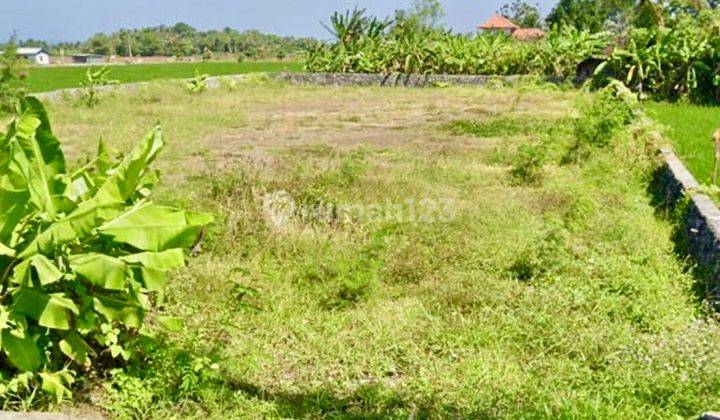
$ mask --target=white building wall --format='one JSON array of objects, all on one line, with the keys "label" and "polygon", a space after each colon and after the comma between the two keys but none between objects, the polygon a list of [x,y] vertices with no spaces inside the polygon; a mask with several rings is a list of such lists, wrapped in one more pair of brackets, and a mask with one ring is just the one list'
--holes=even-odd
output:
[{"label": "white building wall", "polygon": [[38,54],[37,54],[30,58],[37,64],[40,65],[49,65],[50,63],[50,58],[48,54],[43,52],[42,52]]}]

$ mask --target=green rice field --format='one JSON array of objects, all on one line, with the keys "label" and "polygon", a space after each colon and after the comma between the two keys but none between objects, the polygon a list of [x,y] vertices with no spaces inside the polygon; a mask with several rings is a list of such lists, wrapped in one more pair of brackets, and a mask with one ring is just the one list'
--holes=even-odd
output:
[{"label": "green rice field", "polygon": [[[208,75],[215,76],[261,72],[299,71],[303,65],[299,62],[201,62],[199,63],[175,63],[124,65],[112,65],[110,77],[122,83],[128,83],[162,79],[177,79],[193,77],[195,70]],[[87,67],[83,66],[60,66],[56,67],[34,67],[30,69],[27,81],[28,90],[33,93],[50,91],[58,89],[78,87],[85,74]]]},{"label": "green rice field", "polygon": [[712,135],[713,131],[720,128],[720,107],[702,106],[686,104],[652,103],[647,106],[648,114],[667,128],[666,134],[670,139],[675,151],[697,180],[704,184],[710,184],[713,164],[713,150]]}]

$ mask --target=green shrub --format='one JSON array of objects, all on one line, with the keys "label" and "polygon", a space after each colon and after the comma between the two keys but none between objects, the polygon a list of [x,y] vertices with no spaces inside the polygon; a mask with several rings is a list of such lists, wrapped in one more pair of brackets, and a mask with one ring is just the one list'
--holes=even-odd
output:
[{"label": "green shrub", "polygon": [[592,148],[607,147],[620,129],[631,122],[636,114],[636,100],[633,94],[620,82],[614,81],[588,100],[580,104],[580,117],[575,120],[574,125],[575,142],[567,158],[572,160],[587,154]]},{"label": "green shrub", "polygon": [[514,184],[519,185],[536,185],[541,181],[543,173],[542,171],[546,158],[546,151],[543,143],[536,143],[532,144],[524,144],[519,146],[517,155],[513,163],[510,173],[511,178]]},{"label": "green shrub", "polygon": [[0,114],[7,113],[11,113],[16,111],[19,101],[23,97],[25,90],[23,82],[26,76],[26,70],[23,62],[17,56],[17,49],[12,45],[8,45],[4,52],[0,57]]},{"label": "green shrub", "polygon": [[[164,291],[167,271],[182,267],[185,262],[183,249],[194,245],[202,228],[212,220],[211,216],[152,204],[149,194],[159,175],[148,168],[164,146],[160,129],[154,129],[119,163],[112,162],[102,142],[96,160],[74,172],[67,172],[59,142],[52,132],[46,112],[39,100],[29,97],[22,100],[20,115],[8,127],[7,134],[0,138],[0,292],[0,333],[3,358],[1,362],[0,396],[12,391],[18,379],[30,374],[32,381],[41,380],[42,389],[59,400],[68,397],[76,370],[85,369],[100,357],[128,359],[133,353],[133,340],[142,330],[145,313],[152,308],[152,295]],[[160,318],[160,322],[172,328],[179,327],[179,320]]]}]

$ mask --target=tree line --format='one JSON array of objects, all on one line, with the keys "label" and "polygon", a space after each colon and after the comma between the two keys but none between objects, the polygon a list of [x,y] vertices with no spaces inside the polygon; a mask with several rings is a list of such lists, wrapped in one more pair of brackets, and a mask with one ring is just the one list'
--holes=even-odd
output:
[{"label": "tree line", "polygon": [[522,27],[542,27],[547,29],[569,27],[594,33],[605,31],[619,33],[631,27],[651,27],[662,26],[662,21],[686,14],[698,14],[704,10],[716,9],[720,8],[720,0],[559,0],[543,20],[537,3],[533,3],[523,0],[512,0],[497,11]]},{"label": "tree line", "polygon": [[123,29],[109,33],[97,33],[84,41],[74,42],[49,43],[43,40],[31,39],[15,41],[18,46],[42,47],[56,55],[76,53],[89,53],[129,57],[144,56],[173,56],[184,57],[205,54],[230,54],[245,58],[283,58],[306,50],[318,43],[314,38],[282,36],[252,30],[240,31],[227,27],[221,30],[200,31],[188,24],[183,22],[170,26],[163,25],[136,29]]}]

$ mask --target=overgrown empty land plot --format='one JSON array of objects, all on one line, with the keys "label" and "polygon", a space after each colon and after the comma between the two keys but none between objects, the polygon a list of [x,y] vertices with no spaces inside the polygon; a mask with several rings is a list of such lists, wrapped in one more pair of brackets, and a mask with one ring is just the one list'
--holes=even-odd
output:
[{"label": "overgrown empty land plot", "polygon": [[[644,417],[691,416],[720,405],[720,330],[694,289],[695,281],[673,252],[672,225],[657,217],[647,190],[654,166],[637,136],[619,134],[611,145],[569,162],[562,157],[573,142],[572,122],[579,94],[557,91],[461,88],[419,89],[294,87],[271,82],[242,84],[235,93],[217,89],[189,98],[178,85],[162,84],[105,98],[93,113],[58,102],[49,107],[56,131],[79,166],[101,137],[121,151],[159,120],[163,123],[169,148],[157,165],[165,174],[157,201],[214,211],[218,221],[207,233],[201,254],[172,279],[161,312],[187,319],[184,331],[171,334],[142,361],[108,378],[93,400],[114,414],[146,417],[243,415],[261,417],[379,416],[400,417]],[[539,176],[529,184],[511,177],[521,149],[539,142],[548,145]]]}]

